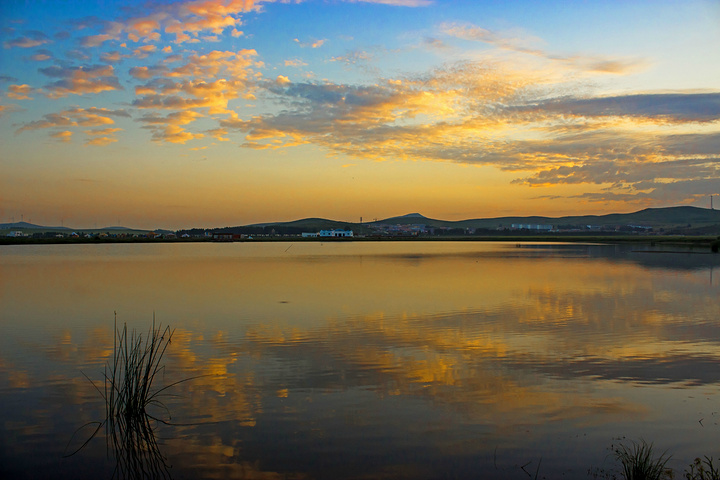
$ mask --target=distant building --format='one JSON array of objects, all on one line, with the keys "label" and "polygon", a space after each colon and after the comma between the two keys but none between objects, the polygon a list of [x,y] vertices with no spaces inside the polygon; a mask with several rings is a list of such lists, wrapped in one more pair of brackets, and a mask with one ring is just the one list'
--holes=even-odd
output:
[{"label": "distant building", "polygon": [[318,233],[308,232],[303,232],[302,235],[303,238],[313,238],[318,237]]},{"label": "distant building", "polygon": [[318,235],[320,237],[336,237],[334,238],[343,237],[353,237],[353,230],[338,230],[332,229],[334,230],[321,230]]},{"label": "distant building", "polygon": [[512,228],[515,229],[535,230],[542,231],[553,231],[553,225],[537,224],[512,224]]}]

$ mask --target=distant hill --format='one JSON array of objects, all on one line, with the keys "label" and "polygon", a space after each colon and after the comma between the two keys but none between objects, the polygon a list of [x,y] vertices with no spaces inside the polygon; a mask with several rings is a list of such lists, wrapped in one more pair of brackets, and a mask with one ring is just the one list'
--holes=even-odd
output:
[{"label": "distant hill", "polygon": [[4,229],[12,230],[31,229],[50,230],[50,229],[59,231],[66,230],[72,230],[66,227],[50,227],[37,225],[26,222],[15,222],[13,223],[4,223],[0,224],[0,230],[6,230]]},{"label": "distant hill", "polygon": [[687,227],[689,225],[696,227],[720,224],[720,210],[713,210],[689,206],[679,206],[662,208],[648,208],[637,212],[624,214],[590,215],[557,217],[527,216],[500,217],[454,221],[448,221],[431,219],[418,214],[411,214],[378,221],[372,223],[385,224],[403,224],[412,223],[423,224],[434,227],[463,228],[489,228],[508,227],[513,224],[540,224],[557,226],[562,225],[592,225],[596,226],[615,225],[639,225],[657,228]]},{"label": "distant hill", "polygon": [[404,215],[390,218],[378,221],[371,222],[371,223],[382,224],[427,224],[431,223],[436,222],[444,223],[444,221],[431,219],[422,215],[418,213],[412,213]]},{"label": "distant hill", "polygon": [[[218,232],[258,234],[264,233],[295,234],[332,229],[350,229],[359,234],[370,233],[374,231],[372,227],[379,225],[423,225],[433,228],[466,229],[481,229],[496,230],[500,228],[510,228],[512,224],[552,225],[556,228],[619,226],[634,226],[651,227],[657,231],[661,229],[666,233],[679,233],[693,235],[720,235],[720,210],[714,210],[689,206],[678,206],[662,208],[649,208],[626,214],[588,215],[556,217],[534,216],[522,216],[483,218],[452,221],[428,218],[419,213],[414,213],[368,222],[359,223],[344,222],[321,218],[308,218],[285,222],[274,222],[209,229]],[[118,226],[113,226],[96,229],[74,229],[66,227],[53,227],[37,225],[26,222],[0,223],[0,231],[27,230],[41,232],[63,232],[78,231],[89,232],[144,233],[149,231]],[[155,230],[161,233],[171,233],[166,230]],[[206,229],[196,229],[202,232]]]},{"label": "distant hill", "polygon": [[[145,233],[149,230],[136,229],[119,226],[113,226],[101,228],[73,228],[62,226],[45,226],[33,224],[26,222],[13,222],[11,223],[0,223],[0,231],[26,231],[26,233],[39,233],[46,232],[69,233],[75,231],[89,233],[109,232],[120,233]],[[165,230],[160,233],[171,233],[169,230]]]},{"label": "distant hill", "polygon": [[304,232],[319,232],[320,230],[339,229],[351,229],[358,233],[369,231],[369,229],[361,227],[357,224],[326,219],[318,218],[308,218],[286,222],[265,223],[253,224],[249,225],[217,228],[211,230],[220,233],[247,234],[253,235],[260,234],[276,234],[281,235],[285,234],[298,235]]},{"label": "distant hill", "polygon": [[350,227],[357,224],[342,222],[320,218],[307,218],[293,221],[285,222],[264,223],[248,225],[245,227],[283,227],[296,228],[315,229],[320,230],[324,229],[343,228],[346,226]]},{"label": "distant hill", "polygon": [[246,230],[251,228],[268,232],[273,228],[278,233],[296,233],[302,231],[310,232],[325,229],[352,229],[359,233],[369,232],[372,225],[415,225],[419,224],[435,228],[489,229],[510,228],[512,224],[533,224],[572,227],[627,225],[640,226],[668,230],[693,228],[693,233],[702,234],[713,234],[720,231],[720,210],[713,210],[689,206],[678,206],[662,208],[650,208],[627,214],[587,215],[556,217],[534,216],[522,216],[483,218],[453,221],[428,218],[419,213],[413,213],[369,222],[357,223],[341,222],[319,218],[310,218],[287,222],[266,223],[249,225],[244,227],[226,227],[226,230]]}]

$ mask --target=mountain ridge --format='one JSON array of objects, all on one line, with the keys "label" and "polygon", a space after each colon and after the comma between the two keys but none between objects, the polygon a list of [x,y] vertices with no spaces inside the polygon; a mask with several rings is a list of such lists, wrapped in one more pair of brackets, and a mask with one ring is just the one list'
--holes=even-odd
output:
[{"label": "mountain ridge", "polygon": [[[271,228],[311,231],[331,229],[344,229],[369,230],[372,226],[385,225],[424,225],[431,228],[494,229],[510,228],[512,224],[525,224],[563,226],[581,226],[634,225],[657,228],[689,227],[720,226],[720,210],[688,206],[674,206],[672,207],[652,207],[629,213],[614,213],[598,215],[581,215],[554,217],[542,216],[511,216],[454,220],[433,219],[416,212],[367,222],[348,222],[316,217],[310,217],[286,222],[267,222],[229,227],[215,227],[202,230],[223,231],[238,229],[264,229]],[[72,231],[77,229],[36,225],[26,222],[0,223],[0,230],[21,230]],[[85,231],[130,230],[142,230],[126,227],[113,226],[100,229],[79,229]],[[190,228],[177,230],[186,232]]]},{"label": "mountain ridge", "polygon": [[681,229],[687,230],[692,226],[694,230],[686,233],[693,234],[711,234],[720,233],[720,210],[716,210],[690,206],[676,206],[670,207],[648,208],[629,213],[615,213],[599,215],[582,215],[557,217],[537,216],[512,216],[470,219],[454,221],[429,218],[417,212],[366,222],[349,222],[313,217],[283,222],[268,222],[249,225],[212,229],[216,231],[252,234],[268,233],[283,234],[298,234],[302,232],[316,232],[320,230],[341,229],[352,229],[357,234],[370,234],[383,225],[423,225],[428,228],[475,230],[493,230],[512,229],[512,224],[550,225],[567,230],[600,228],[610,226],[630,226],[683,233]]}]

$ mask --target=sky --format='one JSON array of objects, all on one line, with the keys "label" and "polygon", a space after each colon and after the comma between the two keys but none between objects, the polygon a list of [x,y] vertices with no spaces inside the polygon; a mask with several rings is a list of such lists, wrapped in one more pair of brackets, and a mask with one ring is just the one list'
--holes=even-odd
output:
[{"label": "sky", "polygon": [[313,0],[297,1],[227,0],[3,0],[0,4],[0,223],[23,220],[42,225],[99,228],[115,225],[138,228],[218,227],[319,217],[354,223],[417,212],[434,219],[455,220],[521,215],[556,216],[631,212],[650,207],[685,205],[709,207],[711,194],[720,194],[720,0],[575,1]]}]

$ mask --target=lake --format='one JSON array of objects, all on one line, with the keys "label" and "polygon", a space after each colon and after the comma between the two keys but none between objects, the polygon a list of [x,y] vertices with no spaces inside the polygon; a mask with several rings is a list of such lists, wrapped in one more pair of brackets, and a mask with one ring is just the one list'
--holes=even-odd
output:
[{"label": "lake", "polygon": [[130,451],[134,467],[119,472],[121,477],[146,472],[168,478],[336,479],[529,478],[604,478],[619,471],[612,446],[644,438],[660,453],[667,449],[677,478],[695,457],[720,455],[720,255],[689,251],[673,253],[645,246],[474,242],[280,242],[268,243],[49,245],[0,246],[0,478],[111,478],[125,452],[112,448],[104,428],[83,447],[105,415],[102,371],[113,354],[115,321],[146,336],[154,321],[175,330],[153,386],[169,386],[153,415],[168,422],[154,424],[155,456]]}]

